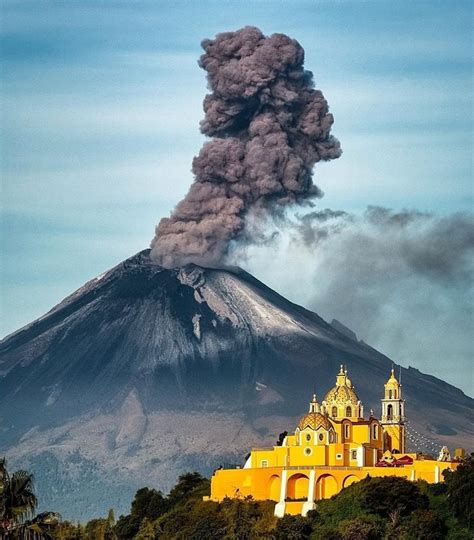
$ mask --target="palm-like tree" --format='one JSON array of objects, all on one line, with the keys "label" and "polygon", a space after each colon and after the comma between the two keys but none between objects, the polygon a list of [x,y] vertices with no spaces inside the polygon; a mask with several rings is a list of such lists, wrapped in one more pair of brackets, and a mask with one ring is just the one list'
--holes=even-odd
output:
[{"label": "palm-like tree", "polygon": [[29,518],[34,512],[37,506],[37,499],[35,495],[33,486],[34,478],[32,474],[24,470],[15,471],[12,475],[9,475],[6,466],[6,462],[4,458],[0,460],[0,529],[9,529]]}]

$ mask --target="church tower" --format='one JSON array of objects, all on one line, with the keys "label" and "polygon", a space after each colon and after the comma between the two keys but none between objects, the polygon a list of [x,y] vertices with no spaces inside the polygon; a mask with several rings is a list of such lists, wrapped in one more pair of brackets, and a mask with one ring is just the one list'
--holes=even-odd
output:
[{"label": "church tower", "polygon": [[394,369],[392,368],[390,377],[385,385],[384,398],[381,400],[382,404],[382,413],[381,422],[384,433],[384,450],[394,451],[400,453],[405,453],[406,449],[405,438],[406,438],[405,421],[405,403],[402,397],[402,390],[400,382],[396,378],[394,374]]}]

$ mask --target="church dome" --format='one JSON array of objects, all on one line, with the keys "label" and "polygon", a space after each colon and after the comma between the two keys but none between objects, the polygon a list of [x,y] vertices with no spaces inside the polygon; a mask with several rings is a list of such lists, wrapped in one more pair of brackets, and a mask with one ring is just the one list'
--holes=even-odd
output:
[{"label": "church dome", "polygon": [[358,405],[359,399],[357,395],[353,389],[347,386],[334,386],[326,395],[324,400],[328,403],[334,403],[343,405],[350,401],[353,405]]},{"label": "church dome", "polygon": [[300,419],[297,427],[299,430],[303,430],[309,427],[311,430],[316,430],[322,427],[327,430],[332,429],[332,425],[327,416],[317,412],[309,412]]},{"label": "church dome", "polygon": [[349,404],[358,405],[359,399],[354,389],[351,381],[347,375],[347,370],[341,365],[340,371],[337,376],[336,381],[336,386],[329,390],[324,399],[325,404],[341,405],[345,406]]}]

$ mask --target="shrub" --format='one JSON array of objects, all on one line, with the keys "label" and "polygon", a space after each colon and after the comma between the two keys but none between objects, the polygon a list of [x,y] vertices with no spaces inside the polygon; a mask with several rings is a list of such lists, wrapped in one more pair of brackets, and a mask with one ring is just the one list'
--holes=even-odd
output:
[{"label": "shrub", "polygon": [[445,471],[444,475],[446,483],[446,492],[448,504],[453,513],[463,525],[467,526],[470,530],[474,528],[474,455],[471,455],[460,464],[456,471]]},{"label": "shrub", "polygon": [[372,516],[363,516],[342,522],[339,528],[340,536],[342,540],[379,540],[383,537],[384,529],[380,522]]},{"label": "shrub", "polygon": [[394,511],[399,512],[401,516],[405,516],[417,509],[424,509],[428,507],[428,497],[420,492],[419,488],[416,484],[405,479],[393,476],[370,478],[363,481],[364,493],[364,497],[363,506],[367,512],[377,514],[386,517],[390,516]]},{"label": "shrub", "polygon": [[443,519],[435,512],[431,510],[420,509],[413,512],[406,527],[406,538],[416,540],[443,540],[446,536],[447,529]]},{"label": "shrub", "polygon": [[296,516],[286,515],[279,520],[275,529],[275,536],[276,540],[304,540],[310,537],[312,531],[312,527],[308,519],[301,516]]}]

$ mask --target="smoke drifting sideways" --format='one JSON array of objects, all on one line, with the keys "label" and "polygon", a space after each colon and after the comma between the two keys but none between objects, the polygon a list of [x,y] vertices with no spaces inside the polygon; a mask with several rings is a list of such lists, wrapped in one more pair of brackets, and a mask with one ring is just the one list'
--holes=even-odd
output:
[{"label": "smoke drifting sideways", "polygon": [[248,261],[246,269],[290,300],[311,309],[327,320],[337,319],[356,333],[358,337],[403,365],[411,365],[456,385],[472,396],[474,391],[472,381],[474,345],[472,338],[474,328],[474,213],[460,212],[441,216],[415,210],[397,211],[380,207],[369,207],[362,215],[338,210],[311,211],[284,223],[273,241],[257,247],[251,246],[244,250]]},{"label": "smoke drifting sideways", "polygon": [[245,243],[251,242],[252,228],[246,230],[248,214],[264,222],[267,215],[280,214],[289,205],[310,203],[313,198],[322,196],[321,191],[312,183],[312,169],[316,162],[338,158],[341,154],[340,142],[330,134],[333,119],[323,94],[314,88],[312,72],[303,69],[304,51],[298,42],[283,34],[276,34],[266,37],[256,27],[246,27],[237,31],[218,34],[214,40],[203,40],[202,45],[205,52],[198,63],[206,72],[211,93],[204,98],[205,119],[201,122],[201,132],[213,139],[205,143],[192,165],[195,180],[185,198],[179,202],[169,218],[161,218],[151,244],[151,257],[158,264],[170,268],[193,262],[205,266],[217,266],[224,263],[231,242],[245,236]]}]

